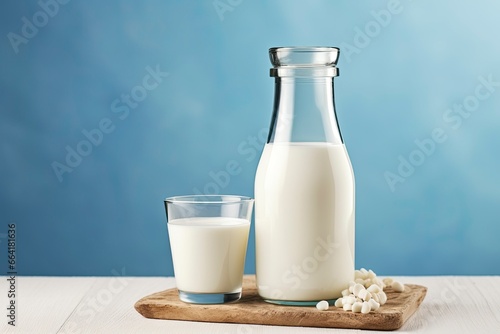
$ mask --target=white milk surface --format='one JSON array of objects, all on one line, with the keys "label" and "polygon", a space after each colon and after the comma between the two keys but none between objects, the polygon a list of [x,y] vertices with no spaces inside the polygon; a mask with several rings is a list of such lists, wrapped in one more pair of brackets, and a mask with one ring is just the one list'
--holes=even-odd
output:
[{"label": "white milk surface", "polygon": [[204,293],[227,293],[240,291],[241,287],[250,225],[249,221],[242,219],[223,217],[204,217],[200,218],[188,218],[172,220],[167,224],[168,228],[174,267],[177,288],[185,292]]},{"label": "white milk surface", "polygon": [[256,274],[259,294],[266,299],[297,301],[308,301],[337,298],[347,286],[349,281],[354,279],[354,180],[352,168],[344,145],[335,145],[327,143],[272,143],[265,146],[257,171],[255,184]]}]

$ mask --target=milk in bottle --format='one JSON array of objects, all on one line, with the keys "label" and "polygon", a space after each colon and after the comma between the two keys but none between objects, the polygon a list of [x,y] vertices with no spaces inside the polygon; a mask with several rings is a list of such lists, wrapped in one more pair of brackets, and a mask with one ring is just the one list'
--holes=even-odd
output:
[{"label": "milk in bottle", "polygon": [[270,48],[270,57],[274,66],[270,74],[275,77],[275,101],[269,137],[258,166],[255,183],[256,275],[258,292],[266,301],[283,304],[301,304],[338,298],[350,280],[354,280],[354,227],[355,197],[353,170],[338,127],[333,98],[333,79],[338,73],[336,66],[339,49],[329,47],[313,48],[307,47],[293,48]]}]

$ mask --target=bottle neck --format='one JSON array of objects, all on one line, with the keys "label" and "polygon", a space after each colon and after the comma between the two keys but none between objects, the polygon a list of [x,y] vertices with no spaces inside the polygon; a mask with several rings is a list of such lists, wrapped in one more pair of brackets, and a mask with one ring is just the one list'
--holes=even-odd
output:
[{"label": "bottle neck", "polygon": [[343,144],[343,140],[339,128],[335,111],[333,77],[275,77],[275,93],[273,114],[270,133],[268,139],[268,143],[279,142],[325,142],[335,144]]}]

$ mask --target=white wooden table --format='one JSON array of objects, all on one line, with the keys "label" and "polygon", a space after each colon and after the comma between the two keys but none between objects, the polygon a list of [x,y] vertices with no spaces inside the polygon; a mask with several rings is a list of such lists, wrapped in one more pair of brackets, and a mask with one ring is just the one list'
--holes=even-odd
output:
[{"label": "white wooden table", "polygon": [[[5,276],[1,278],[0,289],[1,300],[0,333],[67,333],[191,333],[225,333],[248,334],[281,333],[355,333],[361,331],[355,330],[225,324],[146,319],[136,312],[133,306],[138,299],[149,294],[174,287],[176,282],[173,278],[157,277],[150,278],[136,277],[16,277],[16,327],[8,325],[7,311],[9,285]],[[419,309],[398,332],[405,333],[500,333],[500,276],[437,276],[433,277],[397,277],[402,282],[428,286],[428,294]],[[378,333],[373,330],[366,333]]]}]

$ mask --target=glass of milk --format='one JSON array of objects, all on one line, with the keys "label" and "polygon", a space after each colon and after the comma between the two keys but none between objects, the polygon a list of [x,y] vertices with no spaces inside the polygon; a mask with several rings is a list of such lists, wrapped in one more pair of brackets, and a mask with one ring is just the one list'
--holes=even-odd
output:
[{"label": "glass of milk", "polygon": [[236,301],[241,297],[244,266],[254,200],[248,197],[229,195],[191,195],[185,196],[170,197],[165,200],[168,232],[172,255],[175,276],[180,299],[185,302],[199,304],[218,304]]}]

